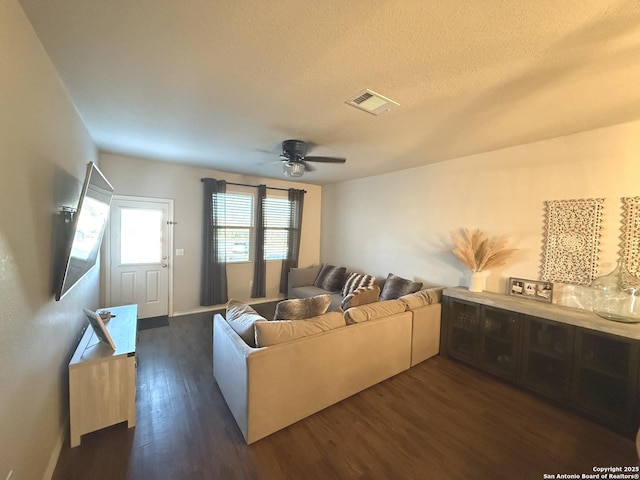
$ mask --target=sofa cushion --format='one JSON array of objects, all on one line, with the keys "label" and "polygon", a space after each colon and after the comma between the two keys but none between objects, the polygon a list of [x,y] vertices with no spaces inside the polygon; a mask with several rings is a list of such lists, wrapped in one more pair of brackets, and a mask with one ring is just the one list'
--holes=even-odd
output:
[{"label": "sofa cushion", "polygon": [[361,287],[345,296],[341,303],[341,308],[346,311],[349,308],[372,303],[378,301],[380,293],[380,288],[375,285],[370,286]]},{"label": "sofa cushion", "polygon": [[331,301],[331,296],[328,294],[314,296],[307,298],[283,300],[276,305],[275,314],[273,320],[299,320],[311,318],[326,313]]},{"label": "sofa cushion", "polygon": [[292,296],[288,298],[306,298],[319,295],[325,294],[329,293],[327,291],[318,287],[312,285],[304,286],[291,288],[291,292]]},{"label": "sofa cushion", "polygon": [[307,267],[291,268],[289,274],[289,280],[293,286],[309,286],[313,285],[321,269],[321,265],[312,265]]},{"label": "sofa cushion", "polygon": [[346,268],[325,264],[320,271],[313,284],[315,286],[331,292],[336,292],[340,290],[344,284],[345,278]]},{"label": "sofa cushion", "polygon": [[232,299],[230,299],[227,305],[225,319],[234,331],[249,345],[255,347],[255,342],[254,325],[256,321],[266,321],[266,319],[260,315],[250,306],[242,302]]},{"label": "sofa cushion", "polygon": [[362,322],[399,313],[405,312],[407,307],[405,303],[399,300],[389,300],[385,301],[377,302],[350,308],[345,311],[344,314],[345,320],[348,325]]},{"label": "sofa cushion", "polygon": [[399,299],[406,304],[408,309],[413,309],[432,304],[441,302],[442,292],[443,288],[428,288],[430,289],[420,290],[414,293],[401,296]]},{"label": "sofa cushion", "polygon": [[390,272],[385,282],[380,295],[380,301],[384,300],[397,299],[401,296],[416,292],[422,288],[422,282],[416,282],[403,278],[391,273]]},{"label": "sofa cushion", "polygon": [[[257,347],[264,347],[279,344],[300,338],[335,329],[345,326],[345,320],[341,312],[331,312],[304,320],[259,321],[255,323],[255,342]],[[291,361],[295,361],[294,357]]]},{"label": "sofa cushion", "polygon": [[342,295],[346,296],[357,289],[361,287],[369,286],[374,285],[375,279],[373,276],[360,273],[352,272],[347,278],[342,289]]}]

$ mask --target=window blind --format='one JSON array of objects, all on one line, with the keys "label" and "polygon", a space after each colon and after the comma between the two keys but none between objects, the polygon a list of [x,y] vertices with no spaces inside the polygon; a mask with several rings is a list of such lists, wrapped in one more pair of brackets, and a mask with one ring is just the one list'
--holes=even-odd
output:
[{"label": "window blind", "polygon": [[237,193],[218,194],[219,198],[216,211],[220,233],[218,237],[218,250],[220,256],[224,256],[223,260],[229,263],[250,261],[254,213],[253,215],[253,195]]},{"label": "window blind", "polygon": [[263,206],[265,229],[265,237],[264,260],[281,260],[286,258],[289,234],[289,226],[291,210],[291,205],[288,199],[271,197],[264,200]]}]

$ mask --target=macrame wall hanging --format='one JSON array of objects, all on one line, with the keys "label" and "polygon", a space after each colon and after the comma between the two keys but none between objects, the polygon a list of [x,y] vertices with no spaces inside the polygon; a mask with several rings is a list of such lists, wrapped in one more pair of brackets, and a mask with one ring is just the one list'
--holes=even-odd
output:
[{"label": "macrame wall hanging", "polygon": [[622,197],[622,210],[620,254],[620,258],[624,263],[629,272],[640,279],[640,197]]},{"label": "macrame wall hanging", "polygon": [[601,226],[601,219],[604,199],[584,199],[576,200],[545,201],[545,224],[541,279],[545,281],[560,282],[581,285],[589,285],[597,275]]}]

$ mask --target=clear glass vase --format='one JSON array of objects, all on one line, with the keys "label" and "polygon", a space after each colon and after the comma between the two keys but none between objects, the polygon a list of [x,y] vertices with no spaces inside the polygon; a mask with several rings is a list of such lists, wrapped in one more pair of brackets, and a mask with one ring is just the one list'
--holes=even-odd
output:
[{"label": "clear glass vase", "polygon": [[614,321],[628,323],[636,323],[640,322],[640,302],[638,302],[638,295],[640,295],[640,280],[629,272],[621,260],[616,267],[611,273],[596,278],[591,284],[594,294],[593,311],[603,318]]}]

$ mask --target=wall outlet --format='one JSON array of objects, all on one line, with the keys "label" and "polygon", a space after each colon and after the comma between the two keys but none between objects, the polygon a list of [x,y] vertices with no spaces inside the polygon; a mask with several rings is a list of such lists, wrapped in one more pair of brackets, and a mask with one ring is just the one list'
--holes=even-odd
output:
[{"label": "wall outlet", "polygon": [[184,256],[184,249],[180,248],[181,249],[176,249],[175,251],[175,255],[178,256]]},{"label": "wall outlet", "polygon": [[249,288],[252,288],[253,284],[253,280],[252,279],[249,283]]}]

